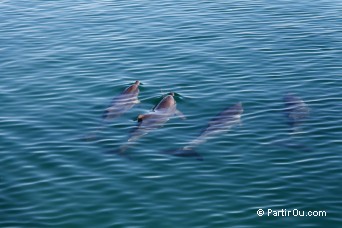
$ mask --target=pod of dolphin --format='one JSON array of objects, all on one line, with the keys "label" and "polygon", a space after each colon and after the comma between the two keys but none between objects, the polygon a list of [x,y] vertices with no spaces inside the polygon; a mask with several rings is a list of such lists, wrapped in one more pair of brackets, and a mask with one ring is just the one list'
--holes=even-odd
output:
[{"label": "pod of dolphin", "polygon": [[[228,107],[221,112],[211,120],[209,122],[207,126],[198,137],[187,143],[184,147],[173,150],[164,151],[167,154],[183,157],[194,157],[201,161],[202,159],[201,155],[194,150],[199,145],[205,142],[210,138],[228,131],[228,130],[240,123],[243,110],[242,103],[238,102],[237,104]],[[166,96],[148,113],[138,115],[137,120],[138,123],[136,127],[129,136],[127,142],[120,146],[118,150],[112,151],[120,155],[124,155],[128,147],[134,142],[144,135],[163,126],[170,118],[176,115],[185,120],[185,116],[176,108],[176,104],[173,91],[170,94]],[[103,120],[106,121],[116,118],[120,116],[129,110],[135,105],[139,103],[138,97],[140,81],[136,81],[136,82],[124,90],[121,94],[116,97],[114,97],[110,105],[105,111],[103,115]],[[299,97],[292,94],[286,94],[284,97],[284,103],[285,107],[284,111],[289,124],[292,129],[295,129],[308,115],[310,110],[305,102]]]}]

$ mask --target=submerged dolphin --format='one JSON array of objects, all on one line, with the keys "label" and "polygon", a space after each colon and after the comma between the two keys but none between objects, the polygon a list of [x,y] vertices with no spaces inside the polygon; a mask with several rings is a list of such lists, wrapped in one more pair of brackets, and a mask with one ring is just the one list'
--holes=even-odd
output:
[{"label": "submerged dolphin", "polygon": [[130,135],[127,143],[123,145],[119,148],[119,153],[121,154],[127,149],[130,144],[149,132],[159,128],[163,126],[172,116],[177,115],[184,119],[184,115],[178,110],[176,108],[176,102],[174,98],[174,93],[170,93],[170,94],[163,98],[155,107],[152,111],[146,114],[142,114],[137,117],[138,125],[133,131]]},{"label": "submerged dolphin", "polygon": [[284,138],[277,139],[267,143],[264,143],[264,145],[272,145],[284,148],[301,151],[305,152],[309,152],[313,149],[309,145],[305,145],[292,134],[297,132],[299,126],[309,115],[310,109],[306,103],[299,97],[293,94],[289,93],[283,97],[284,106],[284,111],[287,121],[287,122],[290,127],[291,132]]},{"label": "submerged dolphin", "polygon": [[221,133],[227,132],[231,128],[237,124],[241,123],[241,116],[243,112],[243,108],[241,102],[240,102],[226,109],[220,113],[210,121],[207,127],[198,137],[191,141],[185,146],[179,149],[175,150],[167,151],[166,153],[177,156],[190,157],[196,157],[201,160],[201,156],[196,152],[192,149],[202,143],[206,142],[210,138]]},{"label": "submerged dolphin", "polygon": [[127,88],[118,96],[113,98],[113,99],[110,106],[106,109],[103,115],[103,119],[106,120],[112,119],[118,117],[132,108],[134,105],[139,103],[138,97],[139,93],[139,88],[138,88],[140,83],[141,82],[137,81],[135,83]]},{"label": "submerged dolphin", "polygon": [[297,96],[293,94],[286,94],[283,99],[285,107],[284,111],[286,116],[288,120],[288,123],[293,129],[299,125],[305,119],[309,116],[309,114],[310,110],[308,106],[302,99]]}]

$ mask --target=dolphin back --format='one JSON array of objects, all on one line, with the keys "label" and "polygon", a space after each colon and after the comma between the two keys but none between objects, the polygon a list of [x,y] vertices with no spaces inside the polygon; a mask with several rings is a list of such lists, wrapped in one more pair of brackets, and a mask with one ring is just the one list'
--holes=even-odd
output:
[{"label": "dolphin back", "polygon": [[206,131],[211,128],[220,127],[229,128],[240,121],[241,116],[243,112],[242,102],[239,102],[238,103],[228,108],[227,108],[220,113],[209,122],[209,125]]},{"label": "dolphin back", "polygon": [[217,117],[219,119],[223,117],[233,117],[239,115],[241,115],[243,112],[242,104],[243,103],[239,102],[238,103],[226,109],[220,113]]},{"label": "dolphin back", "polygon": [[173,94],[169,95],[168,95],[161,100],[153,110],[156,111],[167,110],[171,108],[174,108],[174,110],[176,106],[176,102],[173,96]]},{"label": "dolphin back", "polygon": [[138,98],[139,93],[139,89],[138,87],[140,83],[141,82],[137,81],[135,83],[127,88],[118,96],[113,98],[113,99],[110,106],[104,111],[103,115],[103,119],[112,119],[117,117],[121,115],[132,108],[135,104],[139,103]]},{"label": "dolphin back", "polygon": [[138,94],[140,92],[139,89],[140,81],[136,81],[134,84],[127,88],[121,93],[123,94]]},{"label": "dolphin back", "polygon": [[232,127],[237,124],[240,123],[241,116],[243,112],[243,110],[241,102],[238,103],[224,110],[216,116],[211,120],[206,128],[201,132],[199,136],[188,143],[183,149],[187,150],[196,147],[200,144],[204,143],[210,138],[211,138],[216,135],[225,133],[226,132]]}]

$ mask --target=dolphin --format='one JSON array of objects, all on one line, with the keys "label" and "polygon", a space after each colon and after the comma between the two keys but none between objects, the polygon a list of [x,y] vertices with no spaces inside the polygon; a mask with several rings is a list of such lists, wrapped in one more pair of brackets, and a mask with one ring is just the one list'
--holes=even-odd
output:
[{"label": "dolphin", "polygon": [[285,106],[284,110],[286,118],[287,116],[288,123],[292,129],[293,130],[306,119],[309,115],[310,110],[307,104],[299,97],[293,94],[289,93],[283,97],[284,104]]},{"label": "dolphin", "polygon": [[183,119],[185,119],[184,115],[176,108],[176,102],[174,98],[174,94],[172,91],[171,93],[162,99],[152,110],[152,111],[146,114],[142,114],[138,115],[137,122],[138,120],[138,125],[134,131],[132,132],[130,137],[128,140],[129,142],[137,139],[151,131],[159,128],[163,126],[172,116],[177,115],[181,117]]},{"label": "dolphin", "polygon": [[144,135],[163,126],[172,116],[177,115],[183,119],[186,117],[176,108],[176,102],[174,98],[174,93],[172,92],[165,97],[153,108],[151,112],[144,114],[138,115],[137,119],[138,125],[131,133],[126,144],[122,145],[117,153],[122,154],[124,153],[131,143],[135,141]]},{"label": "dolphin", "polygon": [[202,133],[196,138],[188,143],[183,147],[176,150],[170,150],[165,152],[174,156],[191,157],[197,157],[198,160],[202,160],[202,157],[196,152],[192,149],[203,143],[214,136],[226,132],[231,128],[236,125],[241,123],[241,117],[243,110],[242,103],[238,101],[238,103],[224,110],[211,120],[208,125]]},{"label": "dolphin", "polygon": [[140,81],[136,81],[136,82],[127,88],[119,95],[113,98],[110,106],[104,111],[101,124],[96,129],[93,133],[90,133],[82,137],[83,140],[93,140],[97,138],[97,133],[98,135],[99,131],[105,128],[105,123],[111,119],[118,117],[132,108],[134,105],[139,103],[138,97],[139,93],[139,87]]},{"label": "dolphin", "polygon": [[273,145],[284,148],[306,152],[312,151],[312,148],[308,145],[303,144],[298,138],[294,137],[294,134],[297,133],[298,127],[309,115],[310,109],[306,103],[299,97],[291,93],[287,93],[287,94],[283,96],[284,109],[283,109],[287,122],[290,127],[290,132],[285,138],[277,139],[267,143],[263,143],[266,145]]},{"label": "dolphin", "polygon": [[140,81],[136,81],[135,83],[124,90],[121,94],[116,97],[114,97],[112,101],[110,106],[106,109],[103,115],[103,119],[105,120],[109,120],[118,117],[132,108],[134,105],[139,103],[138,97],[140,90],[139,92],[139,87]]}]

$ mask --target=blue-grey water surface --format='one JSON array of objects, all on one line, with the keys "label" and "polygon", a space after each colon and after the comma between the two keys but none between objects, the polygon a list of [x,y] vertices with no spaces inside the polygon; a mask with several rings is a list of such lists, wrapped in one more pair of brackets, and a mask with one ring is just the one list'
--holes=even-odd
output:
[{"label": "blue-grey water surface", "polygon": [[[342,227],[342,161],[341,157],[342,101],[342,6],[341,1],[312,0],[200,1],[169,0],[95,1],[36,1],[0,1],[0,168],[0,227],[225,227]],[[174,117],[161,128],[144,136],[127,150],[130,159],[108,153],[124,144],[139,114],[148,112],[170,91],[176,92],[177,108],[185,114],[186,120]],[[240,101],[244,105],[243,123],[195,148],[205,160],[169,156],[161,152],[184,146],[204,129],[209,120],[224,109]],[[113,97],[137,80],[141,81],[139,98],[141,102],[125,114],[107,124],[99,133],[96,140],[82,140],[83,136],[96,130],[101,120],[101,115]],[[300,96],[310,107],[310,115],[293,134],[282,112],[283,106],[282,96],[289,92]],[[325,211],[327,216],[267,216],[267,209],[278,210]],[[257,209],[265,210],[264,216],[257,216]]]}]

